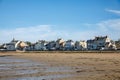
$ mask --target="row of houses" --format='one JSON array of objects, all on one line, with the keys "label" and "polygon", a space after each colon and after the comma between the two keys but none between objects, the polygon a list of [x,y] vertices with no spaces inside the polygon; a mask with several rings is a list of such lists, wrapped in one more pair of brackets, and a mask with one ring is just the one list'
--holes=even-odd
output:
[{"label": "row of houses", "polygon": [[39,40],[35,43],[28,42],[28,41],[26,42],[18,40],[13,39],[10,43],[7,43],[0,45],[1,50],[2,49],[14,51],[12,50],[24,50],[33,51],[37,51],[41,50],[39,51],[46,50],[115,50],[117,49],[114,41],[112,40],[107,36],[97,36],[99,37],[94,37],[96,38],[92,39],[86,41],[82,40],[78,41],[68,40],[66,41],[61,38],[56,40],[57,41],[51,41]]}]

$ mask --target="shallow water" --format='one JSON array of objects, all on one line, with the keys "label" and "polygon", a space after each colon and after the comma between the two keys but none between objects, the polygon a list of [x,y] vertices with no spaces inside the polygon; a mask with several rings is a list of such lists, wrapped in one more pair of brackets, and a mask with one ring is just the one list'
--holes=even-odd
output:
[{"label": "shallow water", "polygon": [[67,75],[69,74],[65,75],[53,75],[45,76],[33,77],[26,77],[16,78],[12,78],[8,80],[54,80],[58,78],[62,78],[69,77],[72,75]]},{"label": "shallow water", "polygon": [[70,67],[46,67],[45,71],[43,72],[72,72],[73,70],[72,71]]},{"label": "shallow water", "polygon": [[[45,79],[50,80],[58,78],[62,78],[69,77],[72,75],[70,74],[58,74],[54,75],[56,74],[51,75],[51,74],[36,76],[34,74],[44,73],[44,74],[48,73],[61,72],[72,72],[71,68],[69,67],[61,67],[63,66],[59,67],[51,67],[47,66],[47,64],[33,62],[33,61],[22,59],[18,59],[11,56],[7,56],[3,57],[0,57],[0,78],[1,76],[0,80],[47,80]],[[26,75],[28,76],[25,76]],[[20,77],[17,77],[18,76]]]},{"label": "shallow water", "polygon": [[0,63],[8,63],[13,62],[11,63],[16,62],[28,62],[28,60],[20,59],[16,59],[11,56],[8,56],[4,57],[0,57]]}]

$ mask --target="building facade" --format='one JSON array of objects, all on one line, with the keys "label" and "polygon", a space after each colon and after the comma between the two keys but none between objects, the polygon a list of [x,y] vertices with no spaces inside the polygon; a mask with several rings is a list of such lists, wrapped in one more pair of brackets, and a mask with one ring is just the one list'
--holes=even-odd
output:
[{"label": "building facade", "polygon": [[107,36],[100,36],[96,37],[94,39],[88,40],[87,41],[87,49],[90,50],[103,50],[116,49],[116,47],[114,41],[113,41]]}]

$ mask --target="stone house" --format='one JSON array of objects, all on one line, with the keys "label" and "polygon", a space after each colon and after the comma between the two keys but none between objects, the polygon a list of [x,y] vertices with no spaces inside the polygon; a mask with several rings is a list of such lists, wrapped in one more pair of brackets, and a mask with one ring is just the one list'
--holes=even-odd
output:
[{"label": "stone house", "polygon": [[16,50],[24,50],[24,51],[28,49],[28,46],[26,42],[22,41],[18,41],[15,45]]}]

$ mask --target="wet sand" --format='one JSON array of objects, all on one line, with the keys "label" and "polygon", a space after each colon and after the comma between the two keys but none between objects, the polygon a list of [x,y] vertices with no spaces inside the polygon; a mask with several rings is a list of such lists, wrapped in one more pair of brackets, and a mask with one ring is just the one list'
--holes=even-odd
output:
[{"label": "wet sand", "polygon": [[7,52],[0,52],[0,80],[120,80],[120,53],[25,53]]}]

